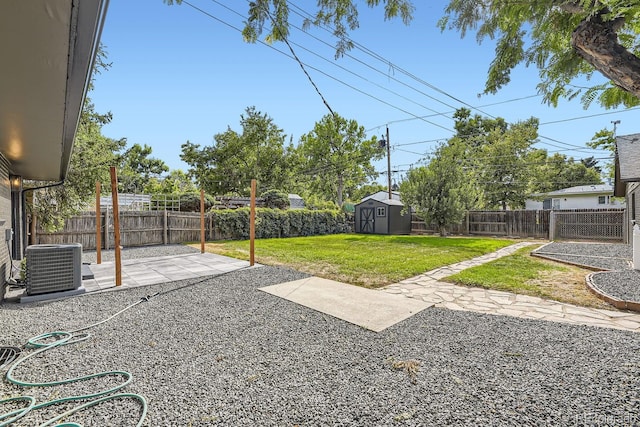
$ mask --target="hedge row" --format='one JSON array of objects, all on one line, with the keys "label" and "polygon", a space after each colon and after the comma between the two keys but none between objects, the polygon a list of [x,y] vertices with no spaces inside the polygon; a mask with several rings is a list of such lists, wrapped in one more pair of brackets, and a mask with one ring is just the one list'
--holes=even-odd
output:
[{"label": "hedge row", "polygon": [[[351,215],[333,210],[308,210],[304,209],[292,210],[286,210],[263,208],[256,208],[256,238],[272,238],[319,235],[351,232],[353,220]],[[250,227],[249,220],[250,208],[240,208],[232,210],[214,210],[209,213],[213,216],[213,225],[216,238],[236,240],[248,239]]]}]

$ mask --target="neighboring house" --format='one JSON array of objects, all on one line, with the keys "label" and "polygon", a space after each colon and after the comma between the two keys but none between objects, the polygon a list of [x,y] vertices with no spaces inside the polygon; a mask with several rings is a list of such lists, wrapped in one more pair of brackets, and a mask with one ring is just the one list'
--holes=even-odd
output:
[{"label": "neighboring house", "polygon": [[640,212],[639,208],[640,198],[640,133],[616,137],[615,176],[615,196],[626,197],[627,212],[626,210],[627,225],[626,230],[628,242],[632,242],[633,223],[637,220],[640,224]]},{"label": "neighboring house", "polygon": [[577,186],[539,194],[533,194],[525,202],[525,209],[530,210],[540,210],[587,209],[595,209],[624,208],[624,201],[614,198],[614,186],[609,184],[598,184],[594,185],[589,185]]},{"label": "neighboring house", "polygon": [[392,193],[393,199],[388,198],[388,192],[379,192],[363,198],[361,202],[355,205],[355,233],[383,234],[410,234],[411,230],[411,213],[407,212],[403,213],[404,205],[399,199],[399,193]]},{"label": "neighboring house", "polygon": [[[35,189],[22,189],[23,180],[40,181],[41,186],[62,185],[66,177],[78,124],[97,50],[107,7],[108,0],[6,0],[0,2],[0,23],[4,36],[0,40],[0,57],[2,61],[0,84],[0,191],[0,232],[13,245],[0,245],[0,272],[6,280],[9,275],[11,259],[22,259],[26,242],[25,197]],[[10,234],[13,229],[13,239]]]}]

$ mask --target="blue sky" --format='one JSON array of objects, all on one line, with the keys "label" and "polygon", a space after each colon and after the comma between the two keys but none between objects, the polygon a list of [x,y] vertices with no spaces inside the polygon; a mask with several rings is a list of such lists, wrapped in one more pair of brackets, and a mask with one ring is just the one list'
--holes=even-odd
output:
[{"label": "blue sky", "polygon": [[[230,128],[240,132],[240,116],[249,105],[268,115],[296,143],[302,134],[310,132],[316,122],[329,112],[285,44],[244,43],[240,30],[249,3],[236,0],[188,0],[191,5],[167,6],[160,0],[111,0],[102,37],[112,69],[95,77],[95,89],[90,95],[99,112],[112,111],[114,118],[103,130],[106,135],[115,138],[127,137],[129,143],[149,144],[153,149],[153,156],[162,159],[173,169],[188,169],[180,159],[180,146],[188,140],[201,146],[212,144],[214,135]],[[608,157],[607,152],[585,149],[585,143],[601,128],[613,128],[612,121],[619,120],[617,134],[638,133],[634,125],[640,110],[604,110],[594,105],[585,111],[578,100],[562,103],[556,108],[544,105],[536,94],[537,70],[520,67],[513,73],[511,83],[496,95],[477,97],[483,89],[488,66],[493,58],[493,45],[488,41],[479,46],[472,34],[463,39],[454,31],[441,32],[435,27],[447,2],[437,0],[426,2],[414,2],[417,6],[413,22],[407,27],[400,20],[384,21],[382,8],[360,10],[360,28],[350,35],[363,49],[352,50],[344,58],[334,59],[334,38],[325,30],[313,29],[307,34],[292,27],[290,39],[293,48],[331,108],[345,118],[354,119],[372,135],[382,135],[389,125],[393,177],[395,181],[412,165],[417,165],[437,144],[453,135],[452,111],[463,106],[480,107],[473,113],[502,117],[511,123],[537,116],[541,121],[539,147],[576,157]],[[298,23],[303,12],[313,12],[315,1],[292,0],[292,21]],[[375,163],[378,171],[387,172],[385,159]],[[381,175],[377,181],[385,184],[386,176]]]}]

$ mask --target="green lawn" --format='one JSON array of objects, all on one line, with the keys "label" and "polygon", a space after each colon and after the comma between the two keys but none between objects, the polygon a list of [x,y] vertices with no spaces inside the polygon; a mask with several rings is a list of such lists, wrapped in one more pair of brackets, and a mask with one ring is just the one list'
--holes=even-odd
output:
[{"label": "green lawn", "polygon": [[529,254],[535,247],[521,248],[513,254],[476,267],[466,269],[457,274],[441,279],[444,281],[460,285],[484,288],[534,296],[583,306],[608,309],[614,308],[593,295],[587,288],[585,284],[585,277],[589,271],[573,266],[533,257]]},{"label": "green lawn", "polygon": [[[348,234],[274,239],[261,239],[255,241],[255,250],[256,262],[268,265],[283,265],[318,276],[353,284],[369,287],[378,287],[408,278],[442,266],[470,259],[496,250],[514,243],[513,240],[504,239],[421,236],[399,236]],[[207,251],[242,259],[249,259],[249,241],[225,241],[220,242],[207,243]]]}]

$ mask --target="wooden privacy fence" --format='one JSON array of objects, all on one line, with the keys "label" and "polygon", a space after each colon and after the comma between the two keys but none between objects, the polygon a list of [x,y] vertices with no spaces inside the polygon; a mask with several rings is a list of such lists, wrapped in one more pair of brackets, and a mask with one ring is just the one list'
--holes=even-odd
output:
[{"label": "wooden privacy fence", "polygon": [[[462,223],[448,227],[448,232],[452,234],[504,236],[539,238],[554,240],[559,239],[580,239],[591,240],[624,241],[624,209],[610,209],[606,210],[590,209],[580,210],[560,210],[556,211],[546,210],[477,211],[469,211]],[[438,233],[437,227],[426,224],[413,215],[412,222],[412,233],[420,234],[425,233]]]},{"label": "wooden privacy fence", "polygon": [[[199,212],[147,211],[123,211],[119,213],[121,247],[128,247],[195,242],[200,241],[201,219]],[[35,235],[30,237],[33,244],[57,244],[80,243],[84,250],[96,250],[96,212],[86,212],[67,219],[63,229],[57,232],[47,232],[39,227],[32,231]],[[291,224],[286,235],[293,237],[297,235],[325,234],[327,233],[353,231],[353,217],[346,216],[343,227],[339,221],[332,225],[323,223],[309,229],[309,222],[302,221],[295,226]],[[205,218],[205,239],[209,241],[216,240],[238,239],[238,229],[243,230],[242,224],[233,228],[225,227],[223,222],[215,223],[213,213],[206,213]],[[101,241],[103,249],[113,249],[115,244],[112,210],[108,209],[101,212]],[[246,226],[249,225],[248,216]]]}]

